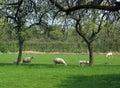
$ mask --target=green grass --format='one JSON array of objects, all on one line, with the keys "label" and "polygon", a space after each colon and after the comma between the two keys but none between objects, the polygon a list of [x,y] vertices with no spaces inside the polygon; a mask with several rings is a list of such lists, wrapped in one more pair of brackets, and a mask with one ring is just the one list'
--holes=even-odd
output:
[{"label": "green grass", "polygon": [[[120,88],[120,55],[114,55],[110,58],[109,59],[104,56],[106,55],[95,55],[94,58],[94,65],[93,67],[83,66],[79,66],[78,64],[79,60],[87,60],[88,56],[87,55],[73,54],[23,54],[23,57],[29,56],[33,56],[36,58],[29,64],[23,64],[19,66],[14,65],[13,62],[16,59],[17,55],[18,54],[0,54],[0,88]],[[53,62],[53,60],[55,57],[59,57],[64,58],[67,63],[68,63],[68,66],[58,65],[55,66]]]}]

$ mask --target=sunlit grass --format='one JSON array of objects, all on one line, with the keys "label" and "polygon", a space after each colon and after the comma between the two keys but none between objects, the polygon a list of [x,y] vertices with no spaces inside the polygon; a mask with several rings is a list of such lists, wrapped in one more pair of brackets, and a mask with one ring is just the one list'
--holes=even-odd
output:
[{"label": "sunlit grass", "polygon": [[[105,55],[95,55],[94,58],[94,65],[93,67],[83,66],[79,66],[78,62],[82,59],[83,60],[88,60],[88,56],[87,55],[75,54],[23,54],[23,57],[32,56],[36,57],[35,58],[31,63],[27,64],[22,64],[19,66],[14,65],[13,62],[17,57],[17,54],[0,54],[0,88],[120,88],[120,55],[114,55],[110,58],[105,57]],[[64,58],[64,59],[68,64],[68,66],[58,65],[54,65],[53,60],[55,57],[59,57]]]}]

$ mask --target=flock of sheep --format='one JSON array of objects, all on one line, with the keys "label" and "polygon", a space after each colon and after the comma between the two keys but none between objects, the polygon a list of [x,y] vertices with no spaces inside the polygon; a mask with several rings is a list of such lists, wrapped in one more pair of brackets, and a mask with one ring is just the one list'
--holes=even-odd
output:
[{"label": "flock of sheep", "polygon": [[[54,61],[55,64],[65,64],[63,65],[67,66],[67,63],[63,60],[65,59],[59,58],[55,58]],[[79,63],[79,65],[83,66],[84,65],[89,65],[89,61],[87,60],[80,60]],[[108,52],[106,55],[106,57],[111,57],[112,56],[112,52]]]},{"label": "flock of sheep", "polygon": [[[55,64],[62,64],[66,66],[67,66],[67,64],[64,59],[60,58],[56,58],[53,60]],[[33,56],[31,57],[27,57],[23,59],[23,63],[30,63],[34,57]],[[89,65],[89,61],[85,60],[81,60],[79,61],[79,65],[82,65],[80,66],[85,65]],[[106,54],[106,57],[111,57],[113,55],[112,52],[110,52]],[[16,60],[12,63],[16,64],[18,62]]]},{"label": "flock of sheep", "polygon": [[[55,58],[54,61],[55,64],[65,64],[63,65],[67,66],[67,63],[63,60],[65,59],[59,58]],[[87,60],[80,60],[79,63],[79,65],[83,66],[84,65],[89,65],[89,61]],[[112,52],[108,52],[106,55],[106,57],[111,57],[113,55]]]},{"label": "flock of sheep", "polygon": [[[32,55],[31,57],[27,57],[23,59],[23,63],[30,63],[34,57]],[[17,64],[17,60],[13,60],[15,61],[12,63]]]}]

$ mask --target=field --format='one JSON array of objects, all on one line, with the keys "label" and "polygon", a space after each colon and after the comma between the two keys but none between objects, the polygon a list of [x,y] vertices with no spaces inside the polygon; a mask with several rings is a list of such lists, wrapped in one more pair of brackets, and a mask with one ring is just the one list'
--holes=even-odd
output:
[{"label": "field", "polygon": [[[84,59],[82,60],[87,60],[88,58],[88,56],[84,54],[85,55],[77,54],[23,54],[23,57],[29,56],[33,56],[36,58],[29,64],[22,64],[19,66],[14,65],[13,62],[16,59],[17,55],[18,54],[0,54],[0,88],[120,88],[120,55],[114,55],[110,58],[105,57],[105,54],[99,55],[96,54],[94,57],[94,65],[93,67],[83,66],[79,66],[78,61]],[[54,65],[53,60],[55,57],[59,57],[64,58],[64,59],[68,64],[68,66],[58,65]]]}]

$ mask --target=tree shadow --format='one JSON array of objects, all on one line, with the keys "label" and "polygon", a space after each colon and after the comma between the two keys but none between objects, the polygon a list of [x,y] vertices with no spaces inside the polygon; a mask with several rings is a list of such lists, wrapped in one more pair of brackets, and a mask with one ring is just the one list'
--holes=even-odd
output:
[{"label": "tree shadow", "polygon": [[[74,68],[77,67],[90,67],[88,66],[73,65],[69,65],[68,63],[68,66],[65,66],[62,64],[55,65],[54,63],[52,64],[53,63],[47,64],[42,64],[36,63],[38,64],[34,63],[23,63],[19,65],[18,66],[27,66],[34,67],[34,66],[38,67],[36,66],[41,67],[52,68],[56,67],[60,68],[58,67],[69,67],[69,66]],[[95,65],[92,67],[120,67],[120,65]],[[13,63],[0,63],[0,66],[12,66],[16,65],[17,66],[17,65]]]},{"label": "tree shadow", "polygon": [[36,68],[55,68],[55,65],[53,64],[21,64],[21,66],[25,66],[33,68],[35,67]]},{"label": "tree shadow", "polygon": [[120,65],[94,65],[96,66],[92,66],[95,67],[120,67]]},{"label": "tree shadow", "polygon": [[12,63],[0,63],[0,66],[11,66],[15,64]]},{"label": "tree shadow", "polygon": [[111,75],[100,75],[86,76],[71,76],[66,79],[68,80],[64,80],[60,82],[62,83],[60,84],[55,87],[60,88],[120,88],[120,75],[119,74],[113,75],[115,74]]},{"label": "tree shadow", "polygon": [[59,68],[66,67],[64,65],[60,65],[50,64],[41,64],[27,63],[23,63],[19,65],[17,65],[13,63],[0,63],[0,66],[20,66],[34,68],[57,68],[55,67]]}]

